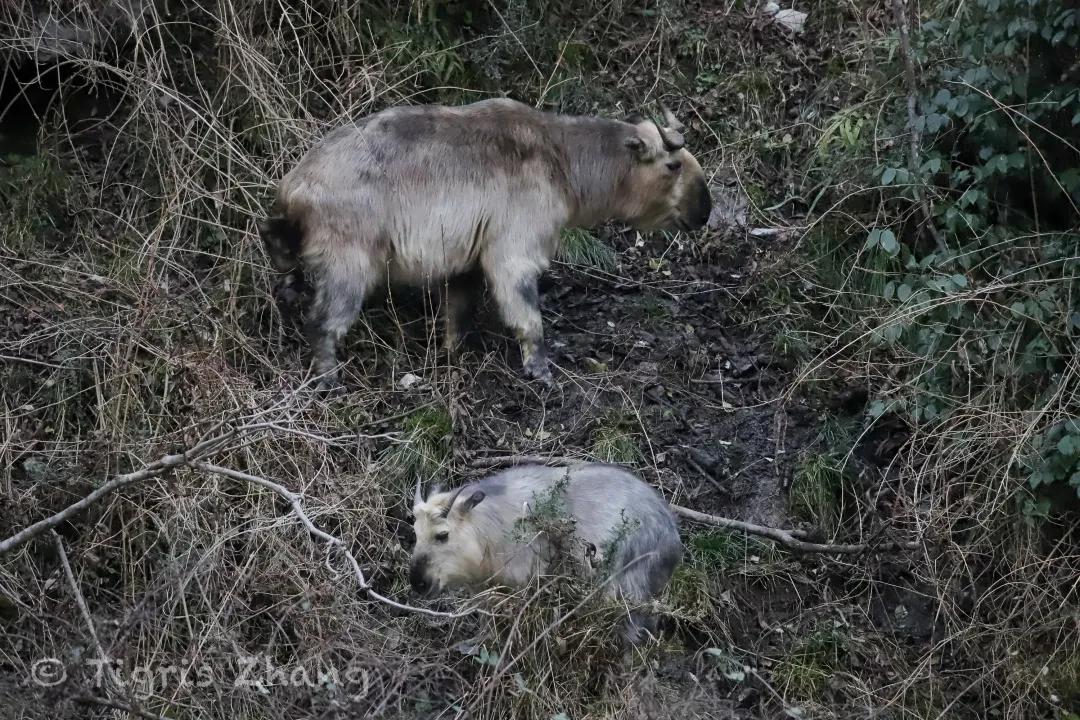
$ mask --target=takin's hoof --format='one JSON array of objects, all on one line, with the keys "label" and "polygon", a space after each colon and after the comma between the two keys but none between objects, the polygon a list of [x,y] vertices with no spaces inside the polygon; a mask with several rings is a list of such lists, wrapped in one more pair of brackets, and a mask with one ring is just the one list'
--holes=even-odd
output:
[{"label": "takin's hoof", "polygon": [[320,397],[327,399],[343,396],[346,392],[346,388],[338,376],[332,376],[324,377],[317,381],[314,387],[315,393]]},{"label": "takin's hoof", "polygon": [[548,388],[554,387],[554,379],[547,358],[543,356],[533,356],[524,363],[523,369],[526,377],[539,383]]}]

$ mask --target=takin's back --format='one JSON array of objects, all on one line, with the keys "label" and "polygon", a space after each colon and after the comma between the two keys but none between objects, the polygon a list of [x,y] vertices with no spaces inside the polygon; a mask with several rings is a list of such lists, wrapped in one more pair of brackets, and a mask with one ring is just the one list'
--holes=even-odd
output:
[{"label": "takin's back", "polygon": [[[677,522],[666,500],[653,488],[624,468],[610,464],[590,463],[568,468],[529,466],[509,469],[478,481],[478,488],[485,492],[485,501],[476,507],[474,521],[492,535],[508,532],[513,522],[525,514],[543,512],[537,505],[553,500],[561,512],[575,520],[574,535],[580,545],[594,547],[598,553],[614,547],[614,557],[598,557],[608,569],[615,570],[633,563],[626,579],[617,585],[636,601],[659,594],[683,553]],[[648,553],[656,554],[644,560],[637,559]]]},{"label": "takin's back", "polygon": [[357,243],[375,264],[388,263],[392,281],[419,283],[463,272],[475,265],[484,246],[494,239],[517,240],[524,229],[555,241],[571,210],[568,164],[556,127],[546,114],[511,100],[497,99],[459,107],[433,106],[394,107],[372,115],[353,126],[340,128],[328,134],[281,182],[278,193],[278,212],[302,228],[304,259],[323,257],[342,245]]}]

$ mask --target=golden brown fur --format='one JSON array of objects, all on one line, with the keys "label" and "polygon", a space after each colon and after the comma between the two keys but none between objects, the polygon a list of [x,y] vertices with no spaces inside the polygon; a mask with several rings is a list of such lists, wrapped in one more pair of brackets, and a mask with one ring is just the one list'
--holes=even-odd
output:
[{"label": "golden brown fur", "polygon": [[657,125],[547,114],[506,98],[456,107],[424,106],[390,108],[328,134],[279,184],[275,209],[277,217],[259,226],[273,261],[282,273],[301,267],[311,278],[317,294],[308,327],[319,374],[332,375],[338,342],[355,320],[367,295],[378,285],[396,283],[433,287],[448,283],[448,344],[456,343],[463,296],[452,280],[478,267],[483,272],[504,320],[520,339],[526,372],[549,383],[535,281],[554,257],[562,228],[620,220],[642,229],[702,227],[711,206],[700,165],[685,149],[668,149]]}]

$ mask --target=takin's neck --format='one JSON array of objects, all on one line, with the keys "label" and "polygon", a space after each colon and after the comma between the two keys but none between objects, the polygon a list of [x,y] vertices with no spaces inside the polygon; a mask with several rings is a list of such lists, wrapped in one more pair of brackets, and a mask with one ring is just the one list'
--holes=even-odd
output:
[{"label": "takin's neck", "polygon": [[557,116],[556,130],[560,144],[566,154],[566,177],[570,210],[569,227],[592,227],[610,220],[626,220],[629,202],[628,178],[632,168],[631,156],[624,142],[633,132],[633,126],[624,122],[599,118],[564,116]]}]

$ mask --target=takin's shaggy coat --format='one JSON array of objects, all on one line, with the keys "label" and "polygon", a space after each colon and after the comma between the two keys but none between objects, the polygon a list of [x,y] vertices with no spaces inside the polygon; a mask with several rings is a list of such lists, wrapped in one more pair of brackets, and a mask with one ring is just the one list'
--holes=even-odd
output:
[{"label": "takin's shaggy coat", "polygon": [[[664,497],[630,471],[615,465],[588,463],[567,468],[527,465],[499,472],[450,492],[434,491],[425,501],[418,486],[413,508],[416,543],[410,562],[410,584],[415,591],[429,596],[448,589],[498,584],[519,588],[552,569],[554,563],[566,560],[599,582],[607,581],[608,595],[638,605],[661,594],[684,555],[677,520]],[[629,617],[625,635],[632,642],[639,642],[643,628],[652,628],[653,618],[634,609]]]},{"label": "takin's shaggy coat", "polygon": [[455,348],[474,293],[464,279],[482,272],[504,321],[519,339],[526,374],[550,384],[536,282],[556,254],[562,229],[593,226],[609,220],[624,221],[639,229],[698,229],[707,222],[712,204],[700,164],[683,146],[680,124],[665,107],[665,127],[649,121],[631,122],[545,113],[510,99],[491,99],[463,106],[408,106],[389,108],[329,133],[279,183],[273,216],[258,225],[273,265],[282,273],[302,272],[316,293],[306,323],[316,371],[330,384],[336,383],[337,345],[356,320],[367,297],[376,287],[396,283],[429,288],[444,294],[447,346]]}]

